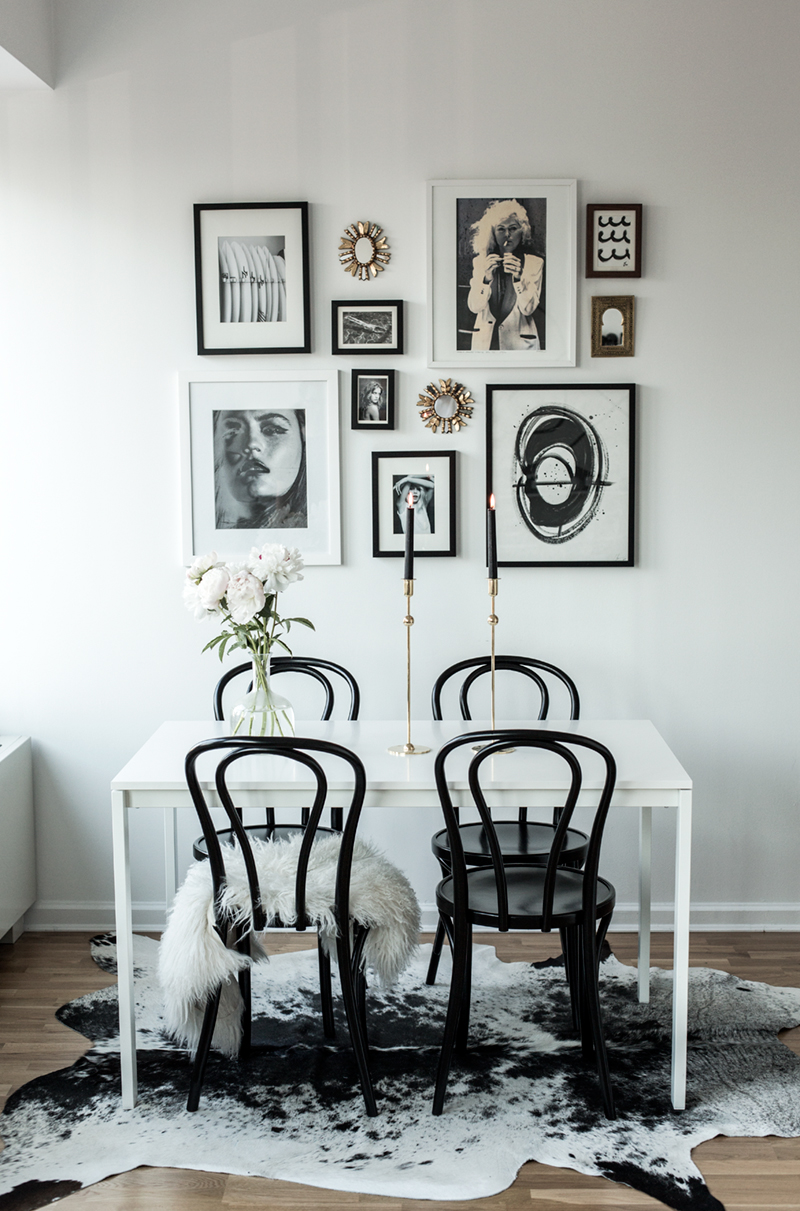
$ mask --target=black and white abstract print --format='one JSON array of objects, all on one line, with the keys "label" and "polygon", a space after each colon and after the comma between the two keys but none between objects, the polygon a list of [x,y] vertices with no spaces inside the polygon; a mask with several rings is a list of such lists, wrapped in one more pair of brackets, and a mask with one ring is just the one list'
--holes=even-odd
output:
[{"label": "black and white abstract print", "polygon": [[[92,1050],[72,1068],[33,1080],[10,1097],[0,1128],[6,1147],[0,1155],[0,1208],[17,1211],[43,1205],[112,1174],[147,1164],[253,1175],[404,1199],[452,1200],[485,1197],[507,1188],[524,1162],[535,1160],[621,1181],[679,1211],[722,1211],[690,1159],[693,1146],[716,1135],[800,1135],[800,1060],[777,1039],[777,1031],[800,1023],[800,991],[750,983],[717,971],[691,969],[688,1110],[675,1114],[669,1103],[671,973],[654,970],[650,1004],[636,1000],[636,972],[609,957],[601,965],[601,989],[619,1117],[612,1123],[604,1118],[594,1069],[584,1063],[573,1030],[562,966],[501,963],[490,946],[475,949],[473,1009],[469,1052],[454,1065],[443,1116],[430,1115],[434,1076],[445,1013],[449,964],[444,958],[436,987],[426,987],[427,946],[390,992],[369,991],[371,1058],[379,1099],[379,1117],[366,1117],[343,1021],[337,1007],[337,1042],[322,1039],[315,952],[276,956],[254,972],[254,1051],[248,1060],[235,1063],[213,1052],[199,1113],[185,1112],[190,1058],[163,1034],[155,972],[157,943],[136,937],[135,955],[140,1101],[135,1110],[121,1110],[116,992],[113,986],[63,1007],[59,1020],[95,1040]],[[114,939],[98,940],[95,954],[106,971],[114,966]]]}]

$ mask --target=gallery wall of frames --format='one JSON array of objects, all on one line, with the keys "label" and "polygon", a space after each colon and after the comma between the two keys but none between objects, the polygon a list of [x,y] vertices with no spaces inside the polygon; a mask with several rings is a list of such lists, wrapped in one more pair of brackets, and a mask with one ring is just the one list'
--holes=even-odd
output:
[{"label": "gallery wall of frames", "polygon": [[[457,557],[458,435],[469,424],[485,430],[486,499],[495,511],[498,566],[632,566],[634,562],[635,392],[634,383],[570,381],[569,370],[576,366],[579,223],[576,180],[501,179],[428,182],[427,319],[429,382],[413,384],[421,430],[419,447],[402,452],[372,449],[372,555],[401,558],[407,510],[413,507],[416,553],[423,557]],[[207,202],[194,206],[197,348],[200,355],[327,353],[348,363],[351,429],[376,439],[396,426],[404,367],[404,299],[384,298],[395,262],[389,233],[375,221],[357,219],[345,226],[337,251],[348,297],[330,300],[330,347],[312,349],[309,248],[313,210],[306,201]],[[221,371],[185,376],[182,382],[183,522],[185,561],[213,547],[227,559],[245,555],[258,536],[301,548],[308,565],[341,562],[339,458],[339,374],[308,371],[298,356],[295,370]],[[583,223],[586,279],[642,277],[643,207],[639,203],[587,203]],[[634,295],[602,294],[591,297],[591,358],[634,357]],[[483,400],[471,394],[470,370],[514,372],[515,382],[487,383]],[[540,370],[552,370],[552,381],[540,382]]]}]

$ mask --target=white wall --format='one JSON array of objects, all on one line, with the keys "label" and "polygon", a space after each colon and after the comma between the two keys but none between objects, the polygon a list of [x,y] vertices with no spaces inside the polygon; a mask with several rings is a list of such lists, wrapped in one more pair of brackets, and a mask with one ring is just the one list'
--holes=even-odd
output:
[{"label": "white wall", "polygon": [[30,87],[42,83],[52,87],[55,83],[53,32],[53,0],[0,0],[0,87]]},{"label": "white wall", "polygon": [[[492,6],[475,0],[225,0],[61,0],[57,7],[58,87],[53,94],[0,97],[2,429],[0,452],[3,671],[0,731],[33,735],[39,842],[39,927],[98,926],[109,920],[112,891],[108,781],[164,718],[205,717],[219,666],[201,648],[208,635],[181,604],[177,372],[337,365],[342,389],[343,566],[310,570],[291,603],[318,623],[306,649],[350,664],[363,686],[365,717],[403,716],[404,660],[398,562],[371,558],[369,451],[433,446],[460,452],[460,558],[424,561],[415,595],[415,712],[425,716],[431,675],[446,663],[484,649],[486,606],[482,545],[484,384],[521,379],[521,372],[470,373],[466,382],[479,402],[473,425],[456,438],[431,438],[418,421],[414,401],[430,377],[425,358],[425,181],[432,178],[576,177],[581,217],[587,201],[642,201],[645,207],[644,277],[631,286],[637,297],[636,358],[619,364],[589,358],[589,296],[607,291],[580,277],[578,367],[528,374],[529,381],[634,381],[639,385],[638,552],[635,569],[508,569],[502,580],[501,649],[539,654],[570,669],[581,687],[585,717],[651,717],[696,781],[695,922],[800,927],[798,876],[798,387],[798,131],[800,10],[794,0],[667,0],[508,0]],[[192,202],[299,199],[312,203],[313,356],[197,358],[195,350]],[[348,360],[329,357],[330,299],[377,296],[407,300],[407,356],[388,361],[399,370],[399,421],[395,433],[379,436],[349,431]],[[354,284],[337,265],[338,236],[347,222],[368,217],[385,226],[393,261],[377,286]],[[161,889],[160,820],[143,816],[133,822],[139,923],[155,922]],[[634,900],[635,820],[618,816],[609,832],[607,865],[624,903]],[[430,900],[433,872],[426,850],[435,812],[398,838],[423,900]],[[655,899],[670,897],[669,825],[664,821]]]}]

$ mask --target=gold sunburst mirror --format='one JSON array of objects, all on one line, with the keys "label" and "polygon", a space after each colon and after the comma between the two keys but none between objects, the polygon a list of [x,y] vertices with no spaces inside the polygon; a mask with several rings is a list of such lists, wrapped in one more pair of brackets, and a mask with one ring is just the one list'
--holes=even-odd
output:
[{"label": "gold sunburst mirror", "polygon": [[441,424],[442,434],[457,433],[462,427],[466,427],[467,418],[471,418],[474,406],[474,401],[469,391],[462,385],[450,379],[440,380],[438,386],[430,383],[420,395],[417,405],[420,410],[420,418],[428,428],[437,433]]},{"label": "gold sunburst mirror", "polygon": [[382,234],[382,228],[367,221],[355,223],[346,228],[339,247],[339,258],[344,270],[360,280],[368,280],[370,275],[374,278],[388,263],[391,256],[386,239]]}]

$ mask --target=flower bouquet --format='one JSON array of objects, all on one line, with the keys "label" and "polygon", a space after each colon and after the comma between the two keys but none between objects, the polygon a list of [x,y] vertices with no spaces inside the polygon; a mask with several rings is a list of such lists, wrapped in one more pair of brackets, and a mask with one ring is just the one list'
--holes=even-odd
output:
[{"label": "flower bouquet", "polygon": [[277,612],[278,593],[294,582],[302,579],[303,560],[297,549],[289,549],[280,544],[266,544],[259,548],[254,546],[242,565],[218,561],[216,551],[197,558],[187,572],[184,601],[198,619],[216,619],[222,622],[223,630],[205,645],[203,651],[217,649],[221,661],[228,652],[241,649],[250,654],[253,670],[252,687],[241,704],[234,708],[231,718],[231,734],[254,735],[282,735],[294,733],[294,714],[287,700],[275,692],[270,683],[270,658],[274,647],[292,655],[282,635],[288,635],[294,623],[315,629],[305,617],[283,618]]}]

